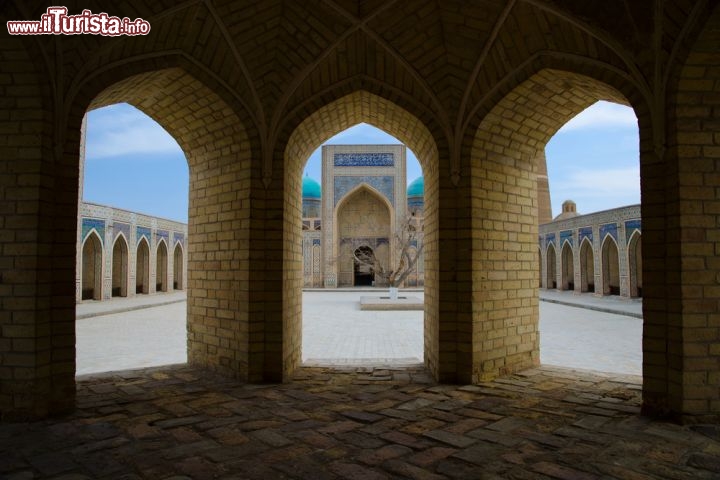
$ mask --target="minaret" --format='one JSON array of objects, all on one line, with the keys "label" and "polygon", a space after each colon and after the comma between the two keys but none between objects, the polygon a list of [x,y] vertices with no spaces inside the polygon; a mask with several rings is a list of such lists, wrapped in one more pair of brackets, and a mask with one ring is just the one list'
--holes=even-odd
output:
[{"label": "minaret", "polygon": [[538,211],[538,224],[541,225],[552,221],[552,213],[546,159],[544,150],[538,158],[537,189]]}]

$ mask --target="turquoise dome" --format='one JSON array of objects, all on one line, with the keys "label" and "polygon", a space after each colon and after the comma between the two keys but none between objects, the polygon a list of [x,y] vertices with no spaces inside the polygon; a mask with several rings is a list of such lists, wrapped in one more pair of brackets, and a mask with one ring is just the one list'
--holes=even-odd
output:
[{"label": "turquoise dome", "polygon": [[424,177],[420,176],[412,182],[410,184],[407,189],[407,197],[422,197],[424,194]]},{"label": "turquoise dome", "polygon": [[321,199],[321,186],[318,182],[311,178],[306,176],[307,177],[303,177],[302,184],[302,198],[310,198]]}]

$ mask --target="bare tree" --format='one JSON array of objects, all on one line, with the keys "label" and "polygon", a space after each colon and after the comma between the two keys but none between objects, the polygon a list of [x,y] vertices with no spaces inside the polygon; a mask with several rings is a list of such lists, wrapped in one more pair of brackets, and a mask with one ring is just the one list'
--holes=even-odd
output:
[{"label": "bare tree", "polygon": [[[356,249],[353,255],[358,264],[358,270],[367,273],[374,272],[387,286],[397,288],[413,271],[422,252],[424,246],[423,242],[418,242],[418,236],[422,231],[421,222],[412,214],[407,216],[403,223],[398,229],[395,235],[395,255],[390,254],[387,263],[378,258],[372,249]],[[414,249],[411,249],[419,243],[421,244]],[[394,258],[392,265],[390,262]]]}]

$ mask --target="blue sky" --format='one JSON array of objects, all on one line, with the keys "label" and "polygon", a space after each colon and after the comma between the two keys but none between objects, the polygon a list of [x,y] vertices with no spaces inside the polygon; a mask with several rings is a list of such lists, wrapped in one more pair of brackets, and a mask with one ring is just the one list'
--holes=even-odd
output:
[{"label": "blue sky", "polygon": [[[151,119],[128,104],[118,104],[89,112],[84,185],[84,201],[108,205],[179,221],[187,222],[189,168],[182,152],[173,138]],[[560,212],[562,202],[567,199],[575,200],[579,213],[588,213],[640,202],[639,181],[639,143],[636,117],[631,108],[599,101],[567,123],[548,143],[546,150],[553,216]],[[327,144],[391,144],[400,142],[390,135],[367,124],[359,124],[331,138]],[[304,173],[320,181],[321,176],[320,148],[310,156]],[[421,169],[413,153],[408,151],[407,173],[408,183],[421,175]]]}]

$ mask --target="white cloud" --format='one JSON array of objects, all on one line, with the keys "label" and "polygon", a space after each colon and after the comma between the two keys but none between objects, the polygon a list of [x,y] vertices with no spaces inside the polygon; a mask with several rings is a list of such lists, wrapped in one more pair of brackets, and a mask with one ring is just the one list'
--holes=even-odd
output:
[{"label": "white cloud", "polygon": [[559,179],[549,180],[553,206],[553,214],[557,215],[560,211],[562,202],[566,200],[576,201],[578,212],[585,214],[632,204],[640,203],[640,183],[639,166],[609,169],[576,169],[569,171]]},{"label": "white cloud", "polygon": [[119,104],[93,111],[88,114],[86,157],[92,159],[126,155],[184,154],[177,143],[160,125],[140,111],[126,104]]},{"label": "white cloud", "polygon": [[572,119],[560,129],[558,133],[581,130],[588,130],[604,128],[625,128],[632,127],[637,129],[637,119],[632,108],[622,105],[601,101],[589,107]]}]

